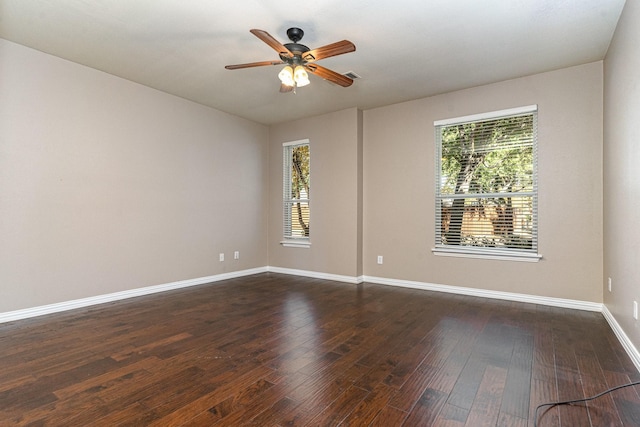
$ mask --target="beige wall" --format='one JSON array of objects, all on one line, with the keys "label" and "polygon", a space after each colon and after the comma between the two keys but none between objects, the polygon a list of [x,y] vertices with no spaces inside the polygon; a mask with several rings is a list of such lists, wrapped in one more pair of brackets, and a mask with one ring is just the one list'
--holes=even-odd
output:
[{"label": "beige wall", "polygon": [[[306,119],[271,126],[269,138],[270,143],[269,178],[270,197],[269,216],[269,266],[354,277],[361,275],[362,240],[360,239],[362,210],[360,189],[362,184],[361,155],[362,140],[361,135],[361,112],[354,108]],[[310,224],[310,248],[292,248],[279,245],[283,235],[282,214],[282,143],[309,138],[310,144],[311,189],[310,194],[311,217]]]},{"label": "beige wall", "polygon": [[[206,107],[0,39],[0,313],[14,310],[267,265],[266,235],[267,180],[268,128]],[[232,251],[240,250],[241,260],[233,261]],[[227,262],[218,261],[219,252],[226,252]]]},{"label": "beige wall", "polygon": [[[361,112],[354,108],[268,127],[247,121],[69,62],[0,40],[0,220],[0,312],[268,265],[351,277],[368,276],[598,302],[602,301],[603,254],[602,173],[603,64],[599,62]],[[540,252],[544,258],[538,263],[435,257],[430,250],[434,244],[434,120],[529,105],[539,105]],[[312,181],[312,246],[308,249],[282,247],[282,142],[310,138]],[[242,252],[240,261],[231,260],[234,249]],[[218,263],[218,252],[227,254],[227,262]],[[384,255],[384,265],[376,265],[376,255]]]},{"label": "beige wall", "polygon": [[[604,264],[603,291],[605,304],[637,349],[640,348],[640,322],[632,318],[632,301],[640,303],[640,143],[638,137],[638,128],[640,121],[640,1],[627,1],[604,63]],[[606,285],[608,276],[612,278],[612,293],[608,292]]]},{"label": "beige wall", "polygon": [[[598,62],[371,110],[364,111],[364,274],[370,276],[596,302],[602,301],[602,64]],[[539,252],[544,258],[536,263],[434,256],[431,250],[434,246],[434,120],[538,104],[539,173]],[[376,255],[384,255],[384,265],[376,264]]]}]

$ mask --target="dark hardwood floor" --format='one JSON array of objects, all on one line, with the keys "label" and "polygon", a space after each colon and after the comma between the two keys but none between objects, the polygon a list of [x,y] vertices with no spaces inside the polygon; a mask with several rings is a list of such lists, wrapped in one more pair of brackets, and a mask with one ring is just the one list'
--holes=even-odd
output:
[{"label": "dark hardwood floor", "polygon": [[[267,273],[0,325],[0,425],[57,426],[230,426],[245,425],[268,426],[533,426],[534,409],[539,403],[589,396],[619,384],[640,380],[639,374],[600,313],[595,313],[369,284],[355,285]],[[619,390],[588,403],[542,410],[538,426],[640,426],[640,386]]]}]

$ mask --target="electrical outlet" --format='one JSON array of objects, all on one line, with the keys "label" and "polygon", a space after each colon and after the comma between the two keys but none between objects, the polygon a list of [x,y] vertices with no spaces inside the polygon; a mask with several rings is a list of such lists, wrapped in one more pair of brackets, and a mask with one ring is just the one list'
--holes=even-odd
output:
[{"label": "electrical outlet", "polygon": [[224,261],[224,253],[220,253],[219,256],[219,261],[222,262]]},{"label": "electrical outlet", "polygon": [[633,301],[633,318],[636,320],[638,320],[638,305],[637,301]]},{"label": "electrical outlet", "polygon": [[612,290],[612,280],[609,276],[608,281],[608,291],[611,292]]},{"label": "electrical outlet", "polygon": [[239,251],[235,251],[234,254],[234,259],[237,260],[240,258],[240,254]]},{"label": "electrical outlet", "polygon": [[383,264],[383,256],[377,256],[377,264]]}]

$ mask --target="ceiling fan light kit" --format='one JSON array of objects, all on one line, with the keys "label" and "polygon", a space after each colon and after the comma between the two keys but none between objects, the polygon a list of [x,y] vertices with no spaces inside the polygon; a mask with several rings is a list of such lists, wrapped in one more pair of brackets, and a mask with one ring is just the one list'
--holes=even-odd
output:
[{"label": "ceiling fan light kit", "polygon": [[278,76],[282,84],[287,86],[294,87],[302,87],[311,84],[307,73],[304,67],[297,65],[294,70],[290,65],[286,65],[280,72]]},{"label": "ceiling fan light kit", "polygon": [[282,44],[264,30],[254,29],[249,31],[279,53],[280,61],[265,61],[242,64],[228,65],[224,68],[231,70],[271,65],[278,65],[287,64],[278,74],[281,84],[280,92],[288,92],[307,85],[310,83],[308,72],[314,74],[324,79],[344,87],[350,86],[353,82],[351,78],[316,64],[318,60],[355,51],[355,45],[349,41],[344,40],[321,47],[313,50],[306,46],[299,43],[304,34],[303,30],[294,27],[287,30],[287,35],[291,43]]}]

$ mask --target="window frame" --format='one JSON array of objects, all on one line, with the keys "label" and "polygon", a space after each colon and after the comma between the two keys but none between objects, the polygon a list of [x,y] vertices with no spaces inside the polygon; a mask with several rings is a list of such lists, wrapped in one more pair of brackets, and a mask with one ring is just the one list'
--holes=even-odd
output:
[{"label": "window frame", "polygon": [[310,220],[311,204],[310,194],[307,194],[307,198],[294,199],[290,197],[291,193],[292,171],[292,155],[294,147],[309,146],[309,181],[311,174],[311,146],[309,138],[283,143],[283,202],[282,206],[283,210],[283,240],[279,243],[285,247],[309,248],[311,246],[310,237],[310,229],[307,236],[294,236],[291,234],[292,224],[292,219],[289,207],[292,204],[298,202],[306,203],[309,210],[309,218]]},{"label": "window frame", "polygon": [[[434,121],[435,151],[435,193],[434,202],[435,220],[434,239],[435,245],[432,249],[433,255],[474,258],[535,262],[543,258],[538,252],[538,226],[539,222],[538,205],[538,175],[537,152],[538,148],[537,127],[537,118],[538,108],[536,104],[527,106],[441,120]],[[442,243],[442,234],[441,229],[442,213],[438,211],[441,207],[441,201],[447,197],[441,193],[443,183],[441,174],[442,168],[442,144],[441,131],[443,127],[505,118],[524,115],[533,114],[533,153],[532,158],[533,166],[533,188],[530,194],[532,198],[532,214],[533,218],[532,235],[532,250],[517,248],[494,248],[478,246],[447,245]]]}]

